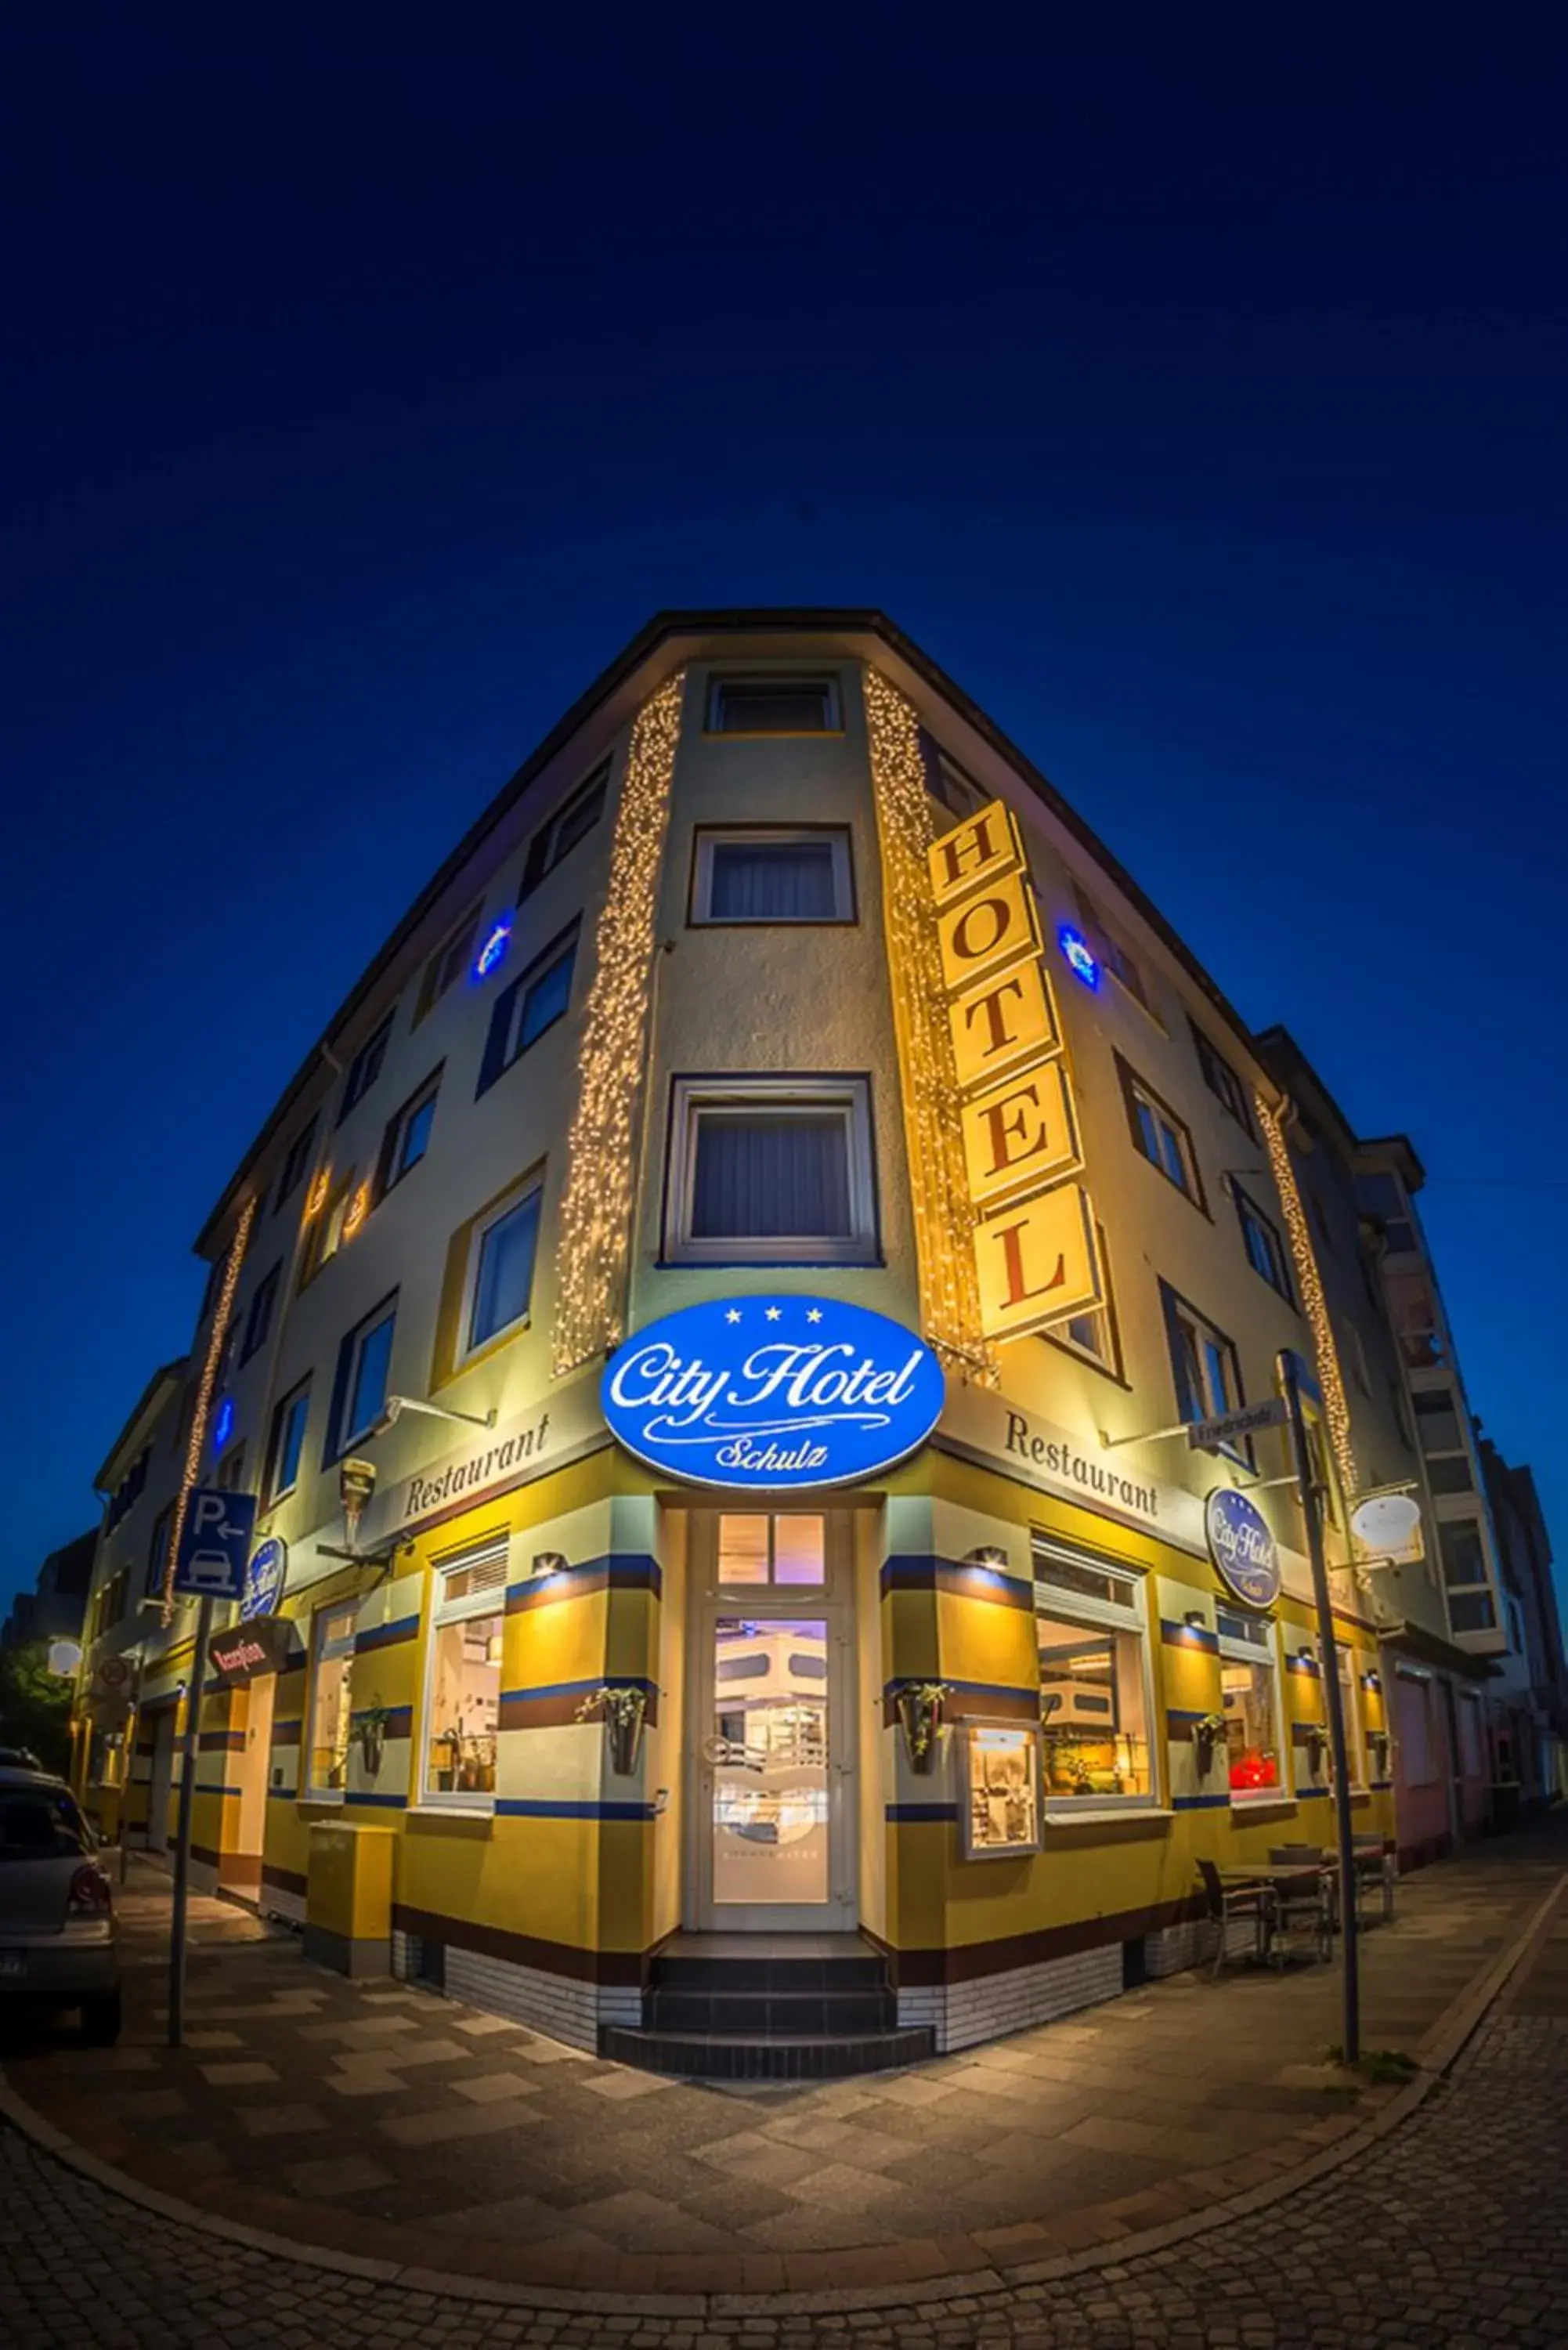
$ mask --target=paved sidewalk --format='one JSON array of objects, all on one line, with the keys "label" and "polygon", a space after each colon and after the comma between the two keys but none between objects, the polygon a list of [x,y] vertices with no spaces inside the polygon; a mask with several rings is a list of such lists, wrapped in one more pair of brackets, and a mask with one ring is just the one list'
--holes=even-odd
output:
[{"label": "paved sidewalk", "polygon": [[609,2317],[429,2291],[313,2269],[151,2216],[52,2161],[10,2130],[0,2129],[0,2338],[9,2350],[52,2350],[63,2340],[90,2339],[104,2350],[341,2350],[357,2344],[414,2350],[810,2350],[825,2343],[884,2350],[1561,2350],[1568,2296],[1568,2168],[1562,2163],[1563,2114],[1568,2106],[1568,1918],[1561,1914],[1552,1942],[1485,2024],[1452,2077],[1407,2123],[1333,2174],[1248,2219],[1231,2219],[1184,2243],[1058,2280],[857,2312],[724,2311]]},{"label": "paved sidewalk", "polygon": [[[894,2074],[815,2086],[768,2088],[681,2085],[606,2064],[410,1985],[354,1984],[305,1963],[297,1944],[226,1903],[195,1903],[185,2050],[162,2046],[166,1884],[140,1863],[124,1901],[130,1964],[128,2033],[113,2053],[82,2049],[67,2026],[7,2055],[15,2091],[76,2142],[150,2186],[294,2241],[496,2282],[624,2293],[722,2293],[916,2286],[920,2279],[1017,2267],[1160,2225],[1289,2171],[1353,2128],[1388,2091],[1365,2091],[1324,2060],[1340,2031],[1338,1968],[1179,1978],[1006,2042]],[[1492,1845],[1401,1884],[1397,1923],[1365,1938],[1365,2043],[1419,2054],[1450,2005],[1512,1939],[1568,1863],[1568,1821]]]}]

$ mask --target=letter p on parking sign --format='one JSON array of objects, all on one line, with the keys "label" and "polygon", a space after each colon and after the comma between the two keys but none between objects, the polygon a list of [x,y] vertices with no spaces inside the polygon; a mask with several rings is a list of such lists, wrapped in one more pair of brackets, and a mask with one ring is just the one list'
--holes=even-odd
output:
[{"label": "letter p on parking sign", "polygon": [[245,1568],[254,1536],[257,1505],[256,1496],[198,1486],[190,1492],[174,1569],[173,1590],[180,1596],[236,1600],[242,1596]]}]

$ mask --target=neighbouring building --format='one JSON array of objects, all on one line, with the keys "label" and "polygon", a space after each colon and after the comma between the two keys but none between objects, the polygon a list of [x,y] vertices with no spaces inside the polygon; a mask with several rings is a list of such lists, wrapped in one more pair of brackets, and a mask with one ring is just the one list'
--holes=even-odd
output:
[{"label": "neighbouring building", "polygon": [[16,1648],[34,1642],[79,1638],[91,1579],[97,1535],[91,1529],[46,1555],[31,1589],[17,1591],[0,1633],[0,1648]]},{"label": "neighbouring building", "polygon": [[1528,1690],[1521,1691],[1508,1729],[1509,1751],[1498,1762],[1501,1781],[1516,1775],[1527,1803],[1536,1806],[1568,1795],[1568,1663],[1565,1659],[1549,1535],[1532,1471],[1527,1465],[1510,1466],[1491,1439],[1482,1434],[1480,1440],[1480,1457],[1498,1550],[1511,1646],[1528,1659]]},{"label": "neighbouring building", "polygon": [[[298,1923],[321,1956],[419,1977],[578,2043],[662,2066],[845,2069],[975,2042],[1102,2000],[1209,1947],[1198,1862],[1248,1862],[1330,1833],[1324,1672],[1341,1676],[1360,1832],[1394,1837],[1384,1625],[1350,1530],[1366,1478],[1421,1482],[1386,1327],[1362,1371],[1321,1295],[1346,1283],[1303,1203],[1289,1088],[1199,962],[1069,805],[928,658],[879,614],[665,615],[620,654],[461,841],[304,1057],[198,1237],[212,1276],[180,1391],[144,1400],[110,1467],[171,1424],[170,1464],[260,1498],[246,1619],[222,1607],[198,1723],[196,1873]],[[184,1527],[178,1498],[101,1555],[155,1602],[140,1618],[133,1757],[160,1835],[171,1800],[144,1724],[184,1718],[193,1616],[165,1581]],[[717,1932],[844,1936],[792,2045],[742,2046],[711,2004],[750,1980]],[[1334,1659],[1322,1655],[1282,1432],[1264,1413],[1282,1349],[1303,1359],[1338,1600]],[[1468,1669],[1471,1651],[1422,1577],[1406,1612]],[[1324,1195],[1350,1268],[1362,1261],[1354,1188],[1336,1174]]]}]

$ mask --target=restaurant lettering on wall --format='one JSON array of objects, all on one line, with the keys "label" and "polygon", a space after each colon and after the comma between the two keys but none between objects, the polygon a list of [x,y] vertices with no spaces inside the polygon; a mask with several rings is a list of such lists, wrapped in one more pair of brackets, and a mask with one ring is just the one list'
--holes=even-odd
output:
[{"label": "restaurant lettering on wall", "polygon": [[997,799],[934,842],[928,854],[961,1102],[961,1116],[969,1192],[978,1218],[975,1246],[983,1330],[990,1338],[1019,1337],[1091,1310],[1103,1302],[1104,1287],[1096,1222],[1087,1193],[1075,1178],[1084,1166],[1076,1116],[1020,829],[1012,811]]}]

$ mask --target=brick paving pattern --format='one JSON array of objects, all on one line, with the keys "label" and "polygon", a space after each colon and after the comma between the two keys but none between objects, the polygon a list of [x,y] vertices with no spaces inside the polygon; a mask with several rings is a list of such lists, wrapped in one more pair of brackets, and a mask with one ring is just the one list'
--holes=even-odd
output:
[{"label": "brick paving pattern", "polygon": [[800,2350],[826,2341],[902,2350],[990,2345],[996,2350],[1558,2350],[1568,2310],[1568,2167],[1563,2163],[1563,2114],[1568,2107],[1568,1922],[1560,1922],[1533,1969],[1484,2025],[1451,2078],[1409,2122],[1334,2175],[1248,2220],[1230,2221],[1172,2249],[1051,2283],[880,2310],[794,2315],[711,2308],[682,2316],[578,2314],[427,2293],[327,2272],[236,2247],[144,2213],[68,2172],[9,2130],[0,2134],[0,2333],[9,2350],[42,2350],[68,2339],[124,2350],[191,2343],[210,2350],[308,2350],[370,2342],[428,2350],[494,2350],[520,2345],[577,2350]]},{"label": "brick paving pattern", "polygon": [[[304,1962],[298,1943],[225,1902],[195,1903],[185,2050],[161,2044],[166,1885],[143,1864],[126,1899],[130,2023],[112,2054],[80,2047],[69,2022],[7,2054],[7,2077],[19,2094],[73,2140],[149,2186],[293,2241],[463,2276],[594,2292],[714,2293],[900,2285],[1061,2256],[1190,2213],[1308,2160],[1393,2091],[1360,2091],[1324,2058],[1339,2033],[1337,1970],[1183,1975],[1067,2020],[898,2074],[778,2088],[677,2083],[609,2064],[415,1986],[352,1982]],[[1417,2052],[1449,2004],[1511,1939],[1568,1857],[1568,1835],[1546,1834],[1501,1843],[1401,1885],[1397,1922],[1366,1937],[1366,2043]]]}]

